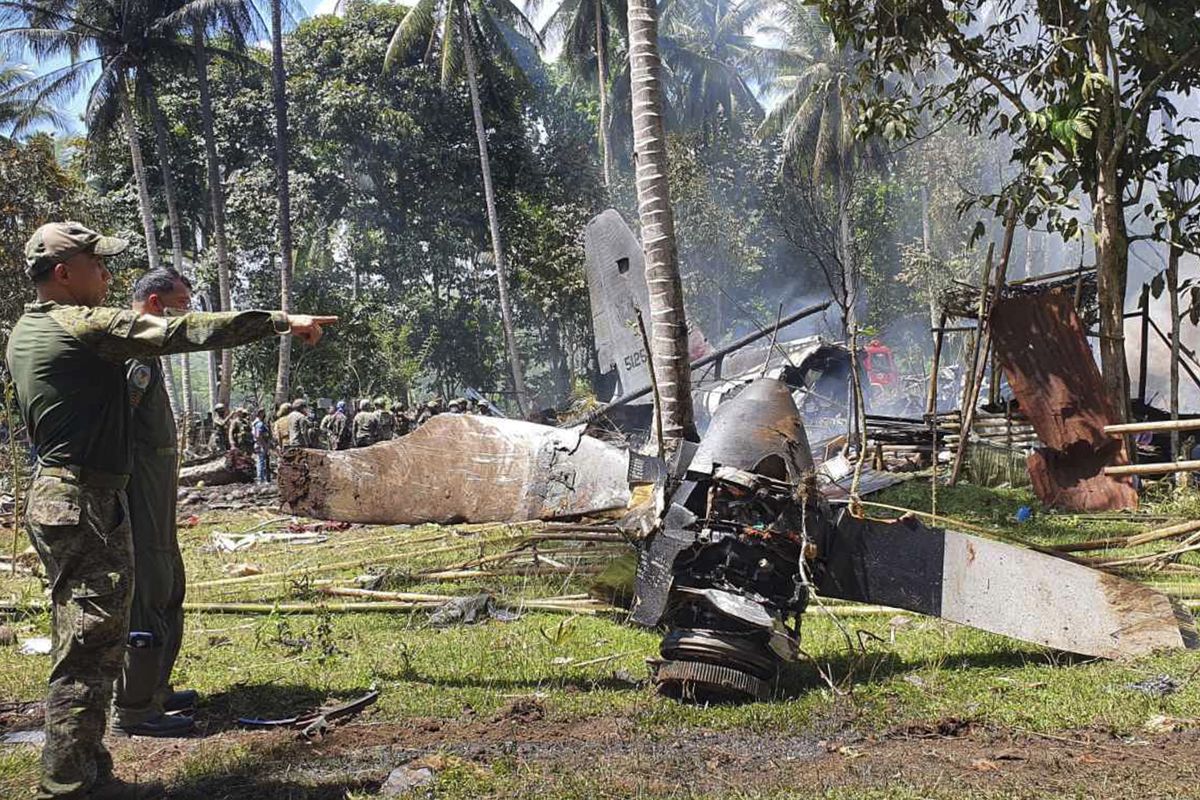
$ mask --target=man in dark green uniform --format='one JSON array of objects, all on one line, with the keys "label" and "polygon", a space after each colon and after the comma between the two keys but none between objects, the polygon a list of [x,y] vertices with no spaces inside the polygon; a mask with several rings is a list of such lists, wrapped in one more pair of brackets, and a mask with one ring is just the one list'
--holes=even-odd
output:
[{"label": "man in dark green uniform", "polygon": [[378,418],[378,428],[377,441],[389,441],[394,438],[396,426],[395,418],[390,408],[390,402],[388,398],[381,396],[376,398],[374,402],[375,412]]},{"label": "man in dark green uniform", "polygon": [[283,444],[284,448],[293,448],[297,447],[306,448],[312,447],[313,443],[312,425],[307,414],[308,406],[308,401],[302,397],[292,402],[292,409],[285,419]]},{"label": "man in dark green uniform", "polygon": [[352,422],[354,447],[358,448],[370,446],[379,441],[379,418],[377,412],[373,408],[371,401],[367,399],[362,399],[359,404],[359,409]]},{"label": "man in dark green uniform", "polygon": [[102,307],[111,277],[102,260],[127,248],[123,240],[104,237],[74,222],[41,226],[26,245],[26,271],[38,294],[13,328],[5,353],[23,419],[39,458],[27,496],[25,515],[29,536],[44,565],[51,592],[53,657],[49,681],[39,798],[93,798],[129,796],[127,788],[112,779],[112,760],[102,742],[114,679],[120,674],[127,636],[134,575],[133,540],[125,488],[133,468],[126,362],[131,359],[228,347],[287,332],[314,343],[321,336],[321,326],[337,318],[297,316],[262,311],[190,314],[167,318]]},{"label": "man in dark green uniform", "polygon": [[[192,718],[165,714],[195,706],[196,692],[172,692],[169,679],[181,645],[183,631],[184,567],[177,540],[176,515],[178,453],[176,425],[169,402],[158,357],[131,360],[128,365],[128,393],[132,413],[133,471],[127,491],[134,545],[134,591],[122,672],[116,683],[113,708],[113,728],[129,735],[167,736],[184,735],[193,729]],[[191,284],[175,270],[165,269],[146,273],[134,284],[132,309],[137,313],[162,317],[172,312],[185,312],[191,308]]]}]

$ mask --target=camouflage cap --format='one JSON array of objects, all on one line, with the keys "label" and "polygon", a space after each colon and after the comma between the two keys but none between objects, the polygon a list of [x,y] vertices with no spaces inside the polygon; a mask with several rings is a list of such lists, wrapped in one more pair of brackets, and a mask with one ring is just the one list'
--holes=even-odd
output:
[{"label": "camouflage cap", "polygon": [[129,246],[128,241],[120,238],[103,236],[77,222],[68,221],[57,223],[48,223],[38,228],[27,242],[25,250],[26,260],[25,272],[28,277],[32,278],[77,254],[90,251],[100,256],[113,256],[121,253]]}]

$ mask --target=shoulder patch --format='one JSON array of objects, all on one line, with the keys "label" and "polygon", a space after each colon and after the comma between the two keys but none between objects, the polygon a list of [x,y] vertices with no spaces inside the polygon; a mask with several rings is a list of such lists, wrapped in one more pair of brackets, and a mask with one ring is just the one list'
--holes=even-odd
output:
[{"label": "shoulder patch", "polygon": [[148,365],[138,364],[130,371],[129,380],[132,387],[140,391],[145,391],[148,387],[150,383],[152,375],[152,370]]}]

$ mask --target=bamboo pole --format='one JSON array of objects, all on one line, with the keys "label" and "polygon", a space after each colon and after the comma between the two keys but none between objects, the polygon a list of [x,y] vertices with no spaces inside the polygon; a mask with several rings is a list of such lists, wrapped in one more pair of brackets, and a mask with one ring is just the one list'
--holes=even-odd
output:
[{"label": "bamboo pole", "polygon": [[954,486],[960,477],[984,375],[991,343],[991,328],[990,317],[995,303],[999,300],[1005,284],[1017,218],[1015,204],[1007,219],[999,264],[996,269],[994,295],[991,306],[987,304],[988,284],[986,275],[981,286],[979,320],[980,332],[974,354],[969,382],[964,388],[964,396],[962,426],[962,437],[958,443],[949,478],[949,485]]},{"label": "bamboo pole", "polygon": [[1173,472],[1191,472],[1200,471],[1200,460],[1190,460],[1175,462],[1160,462],[1145,464],[1110,466],[1104,468],[1104,474],[1116,476],[1127,475],[1142,475],[1163,474]]},{"label": "bamboo pole", "polygon": [[1132,433],[1168,431],[1176,431],[1200,429],[1200,418],[1139,422],[1109,425],[1104,426],[1104,433],[1112,435],[1122,435]]},{"label": "bamboo pole", "polygon": [[566,541],[626,542],[622,536],[608,533],[604,534],[588,532],[570,533],[560,530],[534,533],[508,533],[426,550],[416,553],[408,550],[329,564],[324,564],[283,571],[202,581],[189,585],[188,589],[197,589],[240,584],[273,579],[300,577],[317,573],[356,568],[372,564],[392,563],[409,559],[470,549],[507,542]]},{"label": "bamboo pole", "polygon": [[930,415],[936,414],[937,410],[938,381],[942,348],[944,340],[944,330],[948,314],[943,310],[940,320],[939,325],[935,332],[930,377],[929,376],[926,413]]},{"label": "bamboo pole", "polygon": [[[224,603],[184,602],[184,612],[264,614],[282,613],[293,614],[343,613],[410,613],[440,608],[445,603],[402,602],[377,601],[372,602],[320,603],[246,603],[238,602]],[[576,603],[551,603],[534,600],[517,603],[498,603],[501,607],[525,609],[583,615],[595,615],[614,607],[599,605],[592,607]]]},{"label": "bamboo pole", "polygon": [[1051,546],[1055,550],[1061,552],[1075,552],[1091,550],[1135,547],[1179,535],[1200,531],[1200,521],[1191,521],[1175,525],[1131,535],[1097,540],[1073,542]]}]

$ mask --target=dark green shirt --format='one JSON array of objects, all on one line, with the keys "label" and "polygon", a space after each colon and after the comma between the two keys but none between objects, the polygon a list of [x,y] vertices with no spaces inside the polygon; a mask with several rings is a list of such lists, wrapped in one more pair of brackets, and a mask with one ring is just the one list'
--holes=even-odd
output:
[{"label": "dark green shirt", "polygon": [[127,310],[62,305],[48,301],[29,304],[14,327],[7,348],[7,362],[15,384],[19,407],[41,464],[48,466],[78,465],[117,474],[131,473],[130,405],[126,387],[128,360],[230,347],[289,331],[286,315],[279,312],[254,311],[180,314],[172,317],[143,316]]},{"label": "dark green shirt", "polygon": [[136,453],[150,453],[158,455],[173,455],[177,447],[178,436],[176,422],[171,408],[160,361],[157,357],[128,361],[128,395],[132,413],[132,442]]}]

